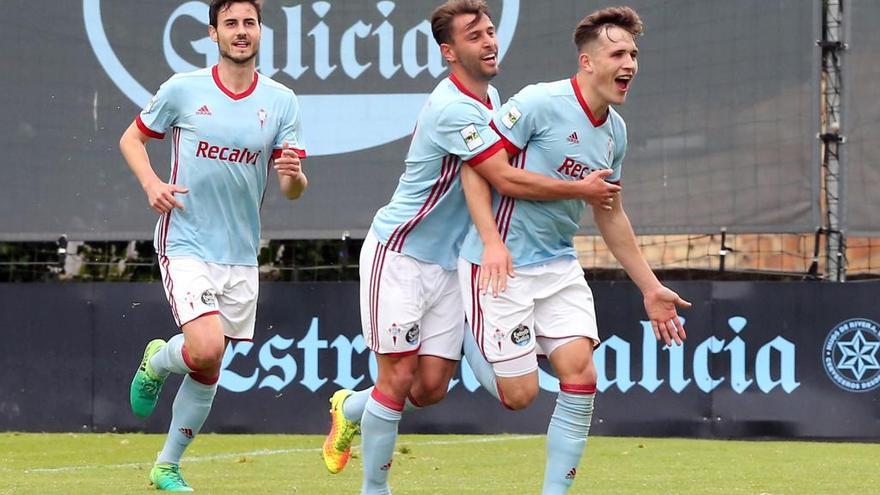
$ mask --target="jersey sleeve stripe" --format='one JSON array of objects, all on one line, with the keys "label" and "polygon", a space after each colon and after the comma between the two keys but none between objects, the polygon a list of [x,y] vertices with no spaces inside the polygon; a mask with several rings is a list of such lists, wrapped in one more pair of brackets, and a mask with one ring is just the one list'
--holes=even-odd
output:
[{"label": "jersey sleeve stripe", "polygon": [[506,148],[505,144],[502,139],[495,143],[466,162],[471,166],[475,166],[478,165],[487,159],[495,155],[499,151],[503,148]]},{"label": "jersey sleeve stripe", "polygon": [[153,130],[148,127],[143,121],[140,115],[138,115],[135,120],[136,124],[138,128],[143,134],[155,139],[164,139],[166,133],[160,133]]},{"label": "jersey sleeve stripe", "polygon": [[[300,159],[304,159],[307,158],[307,152],[303,149],[294,148],[290,148],[295,152]],[[282,157],[282,149],[280,148],[273,149],[272,158],[275,159]]]},{"label": "jersey sleeve stripe", "polygon": [[496,126],[494,121],[490,122],[490,126],[499,136],[505,148],[508,152],[511,157],[517,155],[522,149],[516,145],[507,138]]}]

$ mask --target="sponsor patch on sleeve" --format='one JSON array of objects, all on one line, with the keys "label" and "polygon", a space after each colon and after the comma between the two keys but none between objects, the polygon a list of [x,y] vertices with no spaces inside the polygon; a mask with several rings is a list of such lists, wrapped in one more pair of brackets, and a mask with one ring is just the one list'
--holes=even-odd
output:
[{"label": "sponsor patch on sleeve", "polygon": [[511,106],[509,110],[502,116],[501,121],[506,128],[511,129],[518,121],[522,115],[516,106]]},{"label": "sponsor patch on sleeve", "polygon": [[157,97],[158,96],[154,95],[143,109],[143,113],[148,114],[152,111],[155,105]]},{"label": "sponsor patch on sleeve", "polygon": [[473,151],[482,146],[483,146],[484,142],[481,137],[474,124],[471,124],[461,130],[460,133],[468,150]]}]

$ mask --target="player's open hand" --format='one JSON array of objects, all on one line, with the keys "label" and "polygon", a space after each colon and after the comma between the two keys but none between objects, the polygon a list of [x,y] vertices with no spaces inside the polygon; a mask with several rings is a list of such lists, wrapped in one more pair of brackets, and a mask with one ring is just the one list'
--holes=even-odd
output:
[{"label": "player's open hand", "polygon": [[600,169],[592,172],[579,181],[582,188],[582,196],[585,201],[593,207],[607,211],[611,211],[621,189],[619,185],[609,183],[604,179],[613,174],[613,170],[609,169]]},{"label": "player's open hand", "polygon": [[280,157],[274,160],[274,167],[280,176],[286,176],[295,179],[299,179],[302,173],[302,166],[301,161],[294,149],[290,148],[287,142],[285,141],[282,147],[282,152]]},{"label": "player's open hand", "polygon": [[663,340],[669,347],[674,342],[680,346],[686,338],[686,333],[677,313],[676,307],[683,308],[689,308],[693,305],[682,298],[672,290],[664,286],[660,287],[644,294],[644,305],[652,326],[654,334],[657,340]]},{"label": "player's open hand", "polygon": [[501,242],[497,242],[485,246],[481,260],[479,287],[480,293],[485,295],[491,287],[493,297],[497,297],[499,293],[506,290],[508,277],[514,277],[512,259],[505,245]]},{"label": "player's open hand", "polygon": [[157,180],[144,187],[150,207],[159,214],[164,214],[169,212],[175,208],[184,209],[183,203],[175,197],[175,194],[184,194],[188,193],[189,189],[179,185],[166,183],[159,180]]}]

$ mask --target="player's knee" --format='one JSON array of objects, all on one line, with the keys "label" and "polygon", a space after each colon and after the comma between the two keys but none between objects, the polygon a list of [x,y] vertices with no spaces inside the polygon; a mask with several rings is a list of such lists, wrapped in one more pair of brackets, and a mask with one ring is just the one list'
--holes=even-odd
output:
[{"label": "player's knee", "polygon": [[534,401],[538,394],[538,386],[525,385],[523,386],[509,387],[503,388],[501,399],[505,407],[512,410],[519,410],[524,409],[527,407]]},{"label": "player's knee", "polygon": [[395,396],[405,397],[409,392],[414,381],[415,376],[412,371],[404,369],[396,369],[383,380],[387,386]]},{"label": "player's knee", "polygon": [[447,386],[444,384],[435,384],[434,386],[428,387],[424,385],[420,386],[414,386],[412,389],[409,397],[411,402],[418,407],[423,407],[435,404],[441,401],[445,398],[447,391]]},{"label": "player's knee", "polygon": [[220,368],[222,361],[224,350],[223,346],[194,346],[188,350],[191,369],[195,371],[212,370]]}]

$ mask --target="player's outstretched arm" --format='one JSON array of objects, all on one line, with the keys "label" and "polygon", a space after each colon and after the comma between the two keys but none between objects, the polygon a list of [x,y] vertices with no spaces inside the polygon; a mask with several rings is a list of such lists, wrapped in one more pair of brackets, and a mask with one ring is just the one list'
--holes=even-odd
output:
[{"label": "player's outstretched arm", "polygon": [[678,316],[676,308],[690,308],[691,304],[680,297],[677,293],[662,285],[653,272],[639,249],[631,224],[618,196],[610,205],[611,209],[593,208],[595,222],[607,246],[642,292],[646,311],[651,323],[655,336],[658,340],[662,339],[668,346],[674,342],[680,345],[687,336]]},{"label": "player's outstretched arm", "polygon": [[620,191],[620,186],[606,182],[603,180],[614,172],[610,169],[594,171],[582,179],[575,181],[556,179],[515,167],[509,166],[507,150],[502,149],[473,168],[485,179],[488,180],[499,193],[505,196],[521,199],[544,201],[564,199],[582,199],[595,206],[602,207],[608,200]]},{"label": "player's outstretched arm", "polygon": [[279,178],[281,192],[287,199],[294,200],[299,198],[308,186],[308,180],[302,168],[302,163],[300,158],[293,149],[289,147],[288,142],[283,142],[281,157],[274,159],[274,166]]},{"label": "player's outstretched arm", "polygon": [[146,149],[146,143],[150,138],[137,127],[136,122],[132,122],[120,139],[119,146],[124,158],[141,185],[147,197],[150,207],[159,214],[170,212],[174,207],[184,209],[182,202],[173,196],[177,193],[184,194],[188,192],[188,188],[178,185],[165,183],[157,176],[151,165]]},{"label": "player's outstretched arm", "polygon": [[479,289],[484,295],[490,287],[495,297],[501,291],[506,290],[508,276],[513,277],[513,271],[512,260],[500,235],[492,211],[492,203],[491,190],[488,182],[475,172],[472,166],[465,164],[461,170],[461,181],[472,220],[481,238],[484,248],[481,260],[481,273],[479,283]]}]

